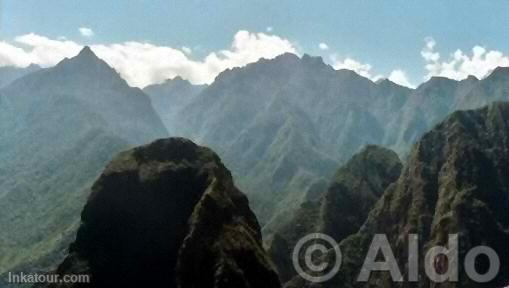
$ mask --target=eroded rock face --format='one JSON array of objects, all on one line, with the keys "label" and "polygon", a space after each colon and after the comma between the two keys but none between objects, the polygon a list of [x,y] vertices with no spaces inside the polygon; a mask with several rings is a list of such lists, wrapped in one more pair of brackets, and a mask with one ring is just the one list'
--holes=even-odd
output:
[{"label": "eroded rock face", "polygon": [[75,242],[70,249],[70,254],[58,269],[59,274],[84,273],[91,275],[93,282],[84,287],[230,287],[279,287],[279,281],[262,247],[260,229],[256,218],[249,207],[247,198],[234,185],[229,171],[225,168],[216,154],[208,148],[198,146],[182,137],[155,141],[151,144],[121,153],[111,162],[93,186],[93,191],[82,214],[82,222]]}]

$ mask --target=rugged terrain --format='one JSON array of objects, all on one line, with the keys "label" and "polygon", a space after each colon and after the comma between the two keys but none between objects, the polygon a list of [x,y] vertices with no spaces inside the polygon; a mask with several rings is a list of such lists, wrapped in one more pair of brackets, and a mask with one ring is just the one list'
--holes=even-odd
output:
[{"label": "rugged terrain", "polygon": [[[507,244],[509,240],[509,218],[507,212],[509,205],[509,103],[497,103],[485,108],[455,113],[422,137],[410,153],[407,164],[399,180],[388,188],[370,213],[366,222],[359,231],[342,242],[343,264],[340,274],[332,280],[316,287],[495,287],[506,287],[509,283],[509,250]],[[411,284],[407,283],[394,283],[386,273],[374,273],[367,284],[356,282],[367,251],[375,234],[386,234],[391,245],[404,278],[408,280],[408,234],[419,234],[419,255],[424,255],[430,247],[438,245],[448,247],[449,234],[459,234],[459,282],[431,283],[424,273],[424,256],[419,258],[419,282]],[[489,246],[496,251],[501,261],[501,268],[497,278],[488,283],[476,283],[467,278],[463,267],[466,252],[479,245]],[[301,278],[295,277],[286,287],[306,287]],[[485,272],[488,266],[485,260],[479,260],[476,264],[480,273]],[[434,267],[444,267],[444,259],[438,259]]]},{"label": "rugged terrain", "polygon": [[231,175],[214,152],[182,138],[169,138],[120,153],[107,167],[92,188],[92,193],[82,213],[82,220],[76,241],[71,245],[70,254],[58,269],[58,273],[85,273],[91,275],[92,282],[87,285],[70,287],[186,287],[248,288],[263,287],[272,288],[280,287],[279,281],[262,246],[261,231],[256,218],[250,209],[245,195],[235,187]]},{"label": "rugged terrain", "polygon": [[381,147],[373,146],[368,146],[356,155],[343,167],[338,170],[327,188],[315,185],[313,191],[316,195],[308,197],[310,199],[303,203],[295,215],[286,221],[281,220],[280,225],[273,227],[274,231],[266,231],[268,238],[268,250],[276,264],[282,280],[287,282],[296,273],[291,261],[292,250],[301,238],[312,233],[322,233],[331,236],[337,243],[358,231],[367,218],[368,214],[388,186],[399,178],[402,166],[396,153]]},{"label": "rugged terrain", "polygon": [[[176,106],[168,104],[157,109],[162,118],[171,117],[176,120],[171,131],[172,135],[181,135],[213,148],[224,160],[231,169],[240,186],[252,201],[254,211],[258,214],[263,225],[269,227],[295,213],[306,199],[307,192],[318,181],[326,181],[331,178],[336,170],[366,145],[380,145],[394,150],[402,159],[407,157],[412,146],[422,135],[455,111],[479,108],[495,101],[509,101],[509,69],[497,68],[485,79],[469,78],[459,81],[438,77],[432,78],[415,89],[403,87],[386,80],[375,83],[348,70],[335,70],[317,57],[285,54],[271,60],[262,59],[256,63],[222,72],[211,85],[199,88],[200,93],[184,99],[193,99],[185,105],[176,100]],[[155,98],[175,98],[170,85],[162,84],[155,93],[157,85],[144,90]]]}]

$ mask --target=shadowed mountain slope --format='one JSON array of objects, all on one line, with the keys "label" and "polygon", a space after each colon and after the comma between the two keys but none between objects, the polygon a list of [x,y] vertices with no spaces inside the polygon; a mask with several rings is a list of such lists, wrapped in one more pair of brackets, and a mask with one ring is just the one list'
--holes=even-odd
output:
[{"label": "shadowed mountain slope", "polygon": [[92,282],[84,286],[54,286],[59,287],[154,287],[248,288],[261,287],[273,288],[280,287],[278,279],[263,249],[260,228],[255,216],[249,208],[247,198],[234,185],[231,175],[214,152],[182,138],[169,138],[120,153],[107,167],[92,188],[92,193],[82,213],[82,221],[76,241],[71,245],[70,254],[58,269],[58,273],[85,273],[91,275]]},{"label": "shadowed mountain slope", "polygon": [[312,233],[323,233],[332,237],[335,241],[339,242],[349,236],[356,233],[366,220],[369,212],[389,185],[397,180],[400,175],[402,165],[396,153],[387,149],[376,146],[368,146],[356,155],[344,166],[338,170],[327,188],[318,186],[316,188],[323,191],[313,191],[320,194],[315,199],[304,202],[293,217],[276,225],[273,225],[264,233],[272,237],[267,243],[269,247],[268,251],[278,267],[282,281],[287,281],[296,274],[290,257],[293,248],[302,237]]}]

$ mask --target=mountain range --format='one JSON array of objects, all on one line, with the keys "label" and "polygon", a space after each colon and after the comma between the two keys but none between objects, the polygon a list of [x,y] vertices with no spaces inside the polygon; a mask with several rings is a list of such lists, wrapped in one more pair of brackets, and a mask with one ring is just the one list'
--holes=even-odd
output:
[{"label": "mountain range", "polygon": [[[308,192],[318,183],[327,183],[338,167],[344,164],[366,145],[380,145],[394,150],[402,159],[406,158],[412,145],[424,134],[454,111],[479,108],[497,101],[509,100],[509,68],[496,68],[487,78],[480,80],[472,76],[462,81],[438,77],[432,78],[415,89],[400,86],[388,80],[383,80],[375,83],[349,70],[335,70],[317,57],[284,54],[272,60],[261,60],[242,68],[236,68],[222,72],[210,86],[193,89],[190,83],[186,84],[186,91],[202,91],[185,98],[190,102],[176,111],[171,105],[157,108],[161,118],[177,119],[176,124],[167,127],[171,134],[190,138],[217,151],[232,170],[239,186],[248,194],[254,209],[266,231],[274,230],[274,226],[288,220],[313,193]],[[158,90],[155,85],[144,91],[153,98],[162,98],[159,92],[171,86],[165,83]],[[172,93],[167,90],[168,99],[173,99]]]},{"label": "mountain range", "polygon": [[[509,250],[507,246],[509,239],[509,218],[507,212],[509,201],[508,177],[509,173],[508,159],[509,143],[509,103],[495,103],[481,109],[455,112],[422,137],[412,148],[400,177],[386,189],[369,214],[366,221],[357,232],[342,240],[340,245],[343,256],[341,272],[330,281],[312,287],[455,287],[506,287],[509,283]],[[458,281],[432,282],[425,272],[426,258],[418,256],[418,282],[408,282],[410,257],[409,244],[411,234],[419,235],[417,250],[419,255],[424,255],[432,247],[439,246],[452,248],[449,243],[451,235],[458,235]],[[397,264],[405,281],[397,282],[390,277],[388,272],[379,272],[371,275],[368,282],[356,281],[370,246],[376,234],[386,235],[397,260]],[[493,279],[487,282],[477,282],[467,276],[464,264],[466,255],[473,247],[486,246],[495,251],[500,262],[500,269]],[[479,274],[484,274],[494,264],[481,257],[474,264]],[[448,268],[447,258],[439,257],[429,264],[442,273]],[[288,288],[306,287],[307,283],[297,276],[284,285]],[[327,257],[334,257],[331,252]]]},{"label": "mountain range", "polygon": [[[435,77],[413,90],[386,80],[375,83],[349,70],[335,70],[317,57],[286,54],[222,72],[211,85],[196,86],[179,77],[141,89],[130,87],[116,72],[86,47],[76,57],[65,59],[53,67],[3,77],[0,70],[0,109],[0,225],[4,232],[0,237],[0,275],[9,271],[51,271],[61,262],[59,271],[73,270],[73,261],[90,261],[90,273],[123,273],[130,270],[95,270],[88,245],[95,245],[93,237],[105,237],[103,224],[108,218],[94,218],[94,197],[110,193],[99,184],[111,179],[100,171],[121,151],[170,136],[182,136],[214,150],[230,170],[238,190],[226,176],[227,191],[233,192],[225,198],[244,198],[234,191],[245,191],[254,216],[244,199],[232,211],[245,233],[242,237],[255,239],[245,248],[254,252],[256,270],[273,276],[268,254],[277,266],[280,278],[289,287],[305,287],[289,265],[288,252],[302,234],[320,232],[331,234],[343,247],[350,262],[345,271],[352,272],[359,266],[358,252],[363,250],[369,238],[377,231],[386,232],[399,246],[398,237],[408,231],[426,232],[425,246],[442,241],[444,233],[454,231],[465,233],[471,244],[506,236],[507,220],[502,211],[507,205],[504,158],[506,146],[507,105],[491,103],[509,100],[509,68],[498,68],[483,80],[472,77],[459,81]],[[155,149],[161,153],[123,162],[119,155],[109,166],[124,170],[123,164],[144,171],[134,186],[145,187],[143,176],[159,178],[155,170],[169,165],[164,156],[176,152],[163,141],[157,143],[166,149],[143,146],[142,151]],[[215,247],[197,246],[206,233],[199,236],[188,253],[216,253]],[[356,287],[349,275],[341,274],[330,282],[338,287]],[[148,209],[140,209],[140,221],[164,221]],[[179,148],[196,147],[185,140],[168,140]],[[191,213],[178,217],[181,229],[195,229],[185,223]],[[234,236],[219,233],[212,240],[220,244]],[[184,185],[195,185],[199,179],[178,180]],[[145,241],[136,220],[131,228]],[[189,275],[201,270],[188,263]],[[458,110],[475,109],[491,104],[482,110],[454,113]],[[196,210],[196,201],[181,208]],[[161,193],[157,185],[143,190]],[[373,280],[376,287],[387,278],[380,277]],[[506,252],[498,240],[490,244]],[[232,259],[214,258],[213,265]],[[262,239],[260,229],[269,254],[261,248]],[[131,204],[109,199],[113,205]],[[502,276],[495,284],[509,284]],[[125,245],[147,245],[134,240]],[[87,229],[99,229],[97,234],[88,234]],[[477,287],[465,280],[464,287]],[[185,283],[194,283],[191,275]],[[146,234],[157,238],[164,235]]]}]

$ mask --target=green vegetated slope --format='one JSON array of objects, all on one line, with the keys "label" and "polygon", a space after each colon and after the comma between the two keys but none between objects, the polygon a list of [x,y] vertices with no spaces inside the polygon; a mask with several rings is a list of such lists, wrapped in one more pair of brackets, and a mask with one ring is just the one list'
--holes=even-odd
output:
[{"label": "green vegetated slope", "polygon": [[456,110],[479,108],[490,103],[509,99],[509,72],[507,68],[498,68],[483,81],[471,76],[461,82],[435,76],[415,89],[404,88],[386,80],[375,83],[348,70],[337,71],[327,65],[318,57],[285,54],[271,60],[262,59],[256,63],[223,72],[216,78],[215,82],[193,97],[192,101],[177,111],[158,107],[163,118],[170,114],[176,120],[172,134],[185,136],[215,149],[232,170],[240,185],[252,201],[252,206],[267,231],[273,230],[272,225],[288,219],[306,199],[315,182],[325,181],[331,177],[336,169],[367,145],[380,145],[395,150],[403,159],[407,156],[410,148],[423,134]]},{"label": "green vegetated slope", "polygon": [[111,157],[119,151],[133,145],[138,145],[167,135],[166,129],[151,106],[149,99],[141,90],[129,87],[112,68],[96,57],[89,48],[85,48],[79,55],[71,59],[66,59],[53,68],[39,70],[15,81],[0,91],[0,226],[2,230],[0,237],[0,274],[12,270],[21,269],[27,271],[45,269],[54,265],[72,239],[79,224],[79,215],[89,191],[90,186]]},{"label": "green vegetated slope", "polygon": [[246,191],[261,222],[265,224],[275,220],[279,212],[293,213],[305,199],[306,192],[318,178],[330,178],[341,162],[345,162],[366,143],[382,143],[385,137],[383,127],[404,104],[411,90],[386,81],[377,84],[348,70],[337,71],[322,62],[321,58],[314,58],[306,55],[301,58],[291,54],[286,54],[271,60],[261,60],[256,63],[224,72],[217,77],[215,82],[206,88],[178,114],[179,128],[171,133],[185,136],[212,147],[219,153],[232,170],[241,187]]},{"label": "green vegetated slope", "polygon": [[368,146],[356,155],[338,170],[326,188],[316,185],[315,189],[327,191],[303,203],[296,213],[290,217],[290,221],[281,221],[279,225],[272,226],[273,231],[266,231],[270,236],[267,240],[268,251],[277,266],[282,281],[286,282],[296,275],[292,262],[291,256],[294,248],[300,239],[312,233],[322,233],[332,237],[338,243],[358,231],[367,218],[368,214],[388,186],[399,178],[402,169],[402,165],[396,153],[387,149],[376,146]]},{"label": "green vegetated slope", "polygon": [[[509,283],[509,249],[507,245],[509,238],[509,218],[507,211],[509,204],[509,148],[509,103],[495,103],[485,108],[454,113],[443,122],[427,133],[421,139],[413,148],[400,178],[386,190],[369,215],[367,220],[358,232],[340,243],[343,254],[343,265],[340,273],[330,281],[315,287],[506,287]],[[374,273],[367,283],[357,282],[365,256],[375,234],[386,234],[404,277],[408,281],[408,243],[410,234],[419,234],[419,282],[411,284],[394,282],[387,273]],[[424,271],[424,256],[430,247],[439,246],[448,247],[449,234],[457,234],[459,239],[459,282],[431,283]],[[467,277],[464,269],[465,255],[470,249],[482,245],[490,247],[496,251],[501,262],[500,271],[495,279],[487,283],[478,283]],[[285,287],[307,287],[300,277],[294,277]],[[481,273],[490,266],[483,260],[479,260],[476,267]],[[434,262],[435,267],[445,267],[444,263]]]}]

